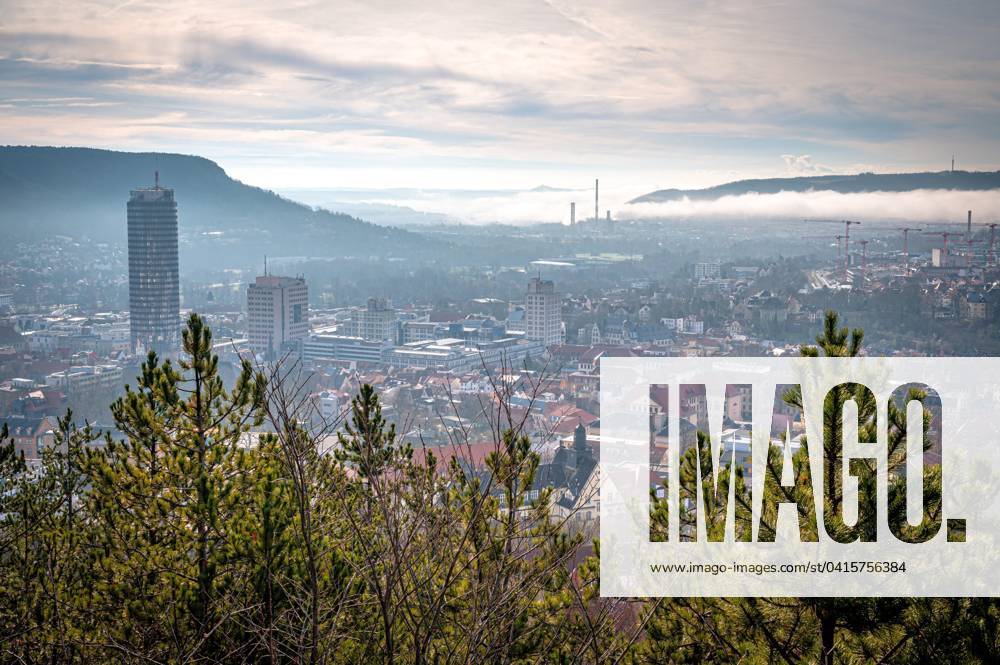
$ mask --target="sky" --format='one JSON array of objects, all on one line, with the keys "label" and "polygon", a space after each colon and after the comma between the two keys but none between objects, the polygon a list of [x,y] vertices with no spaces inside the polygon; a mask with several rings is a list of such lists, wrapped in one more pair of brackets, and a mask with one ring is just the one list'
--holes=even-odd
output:
[{"label": "sky", "polygon": [[277,189],[356,188],[526,189],[540,185],[584,189],[597,177],[622,199],[658,188],[707,186],[739,178],[869,171],[946,170],[954,153],[959,169],[1000,169],[1000,5],[994,0],[966,2],[748,2],[508,0],[504,2],[252,1],[0,0],[0,144],[84,145],[125,150],[160,150],[208,156],[244,182]]}]

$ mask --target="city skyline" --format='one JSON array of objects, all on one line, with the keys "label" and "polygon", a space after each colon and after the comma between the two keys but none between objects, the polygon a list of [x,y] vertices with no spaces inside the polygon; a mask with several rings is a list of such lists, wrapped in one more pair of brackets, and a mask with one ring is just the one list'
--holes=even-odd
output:
[{"label": "city skyline", "polygon": [[663,187],[699,187],[739,178],[843,172],[947,169],[954,153],[960,169],[995,169],[999,110],[995,16],[989,3],[967,3],[957,8],[917,2],[901,7],[766,6],[623,3],[613,8],[545,2],[470,7],[459,16],[444,5],[299,4],[291,11],[254,4],[204,6],[196,3],[92,2],[56,8],[46,3],[4,2],[0,73],[6,92],[0,102],[0,142],[173,151],[206,155],[246,182],[275,188],[312,187],[529,188],[540,184],[572,188],[605,173],[638,192]]}]

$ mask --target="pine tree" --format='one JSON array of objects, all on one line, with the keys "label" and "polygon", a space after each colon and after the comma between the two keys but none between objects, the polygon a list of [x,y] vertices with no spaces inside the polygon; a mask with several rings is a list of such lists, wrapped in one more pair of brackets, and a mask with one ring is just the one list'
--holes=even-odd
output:
[{"label": "pine tree", "polygon": [[211,333],[197,314],[192,314],[183,333],[183,356],[176,369],[170,360],[160,363],[152,352],[143,366],[137,389],[131,389],[111,407],[117,425],[129,438],[110,444],[105,454],[93,457],[93,511],[102,524],[104,558],[100,566],[105,613],[124,605],[129,620],[114,628],[108,640],[125,654],[156,653],[176,661],[221,654],[226,631],[220,628],[231,619],[224,597],[231,582],[233,535],[229,528],[239,509],[239,482],[244,470],[242,438],[251,424],[260,423],[259,403],[261,383],[245,360],[233,390],[227,391],[218,372],[218,357],[212,353]]},{"label": "pine tree", "polygon": [[294,589],[305,576],[300,542],[296,536],[296,518],[292,495],[293,487],[285,471],[277,439],[272,435],[264,435],[254,450],[245,457],[246,467],[238,490],[241,499],[234,512],[228,557],[235,565],[236,598],[239,609],[236,620],[242,629],[238,640],[246,645],[246,659],[253,661],[277,662],[297,654],[297,645],[291,636],[296,632],[297,622],[292,618]]},{"label": "pine tree", "polygon": [[71,412],[67,411],[53,433],[53,444],[40,449],[41,458],[38,467],[30,468],[21,456],[14,452],[12,443],[2,444],[6,430],[0,434],[0,571],[0,642],[11,660],[71,662],[80,658],[82,637],[86,628],[80,617],[90,603],[85,511],[78,505],[86,484],[86,477],[81,469],[85,446],[96,438],[90,427],[79,428],[74,424]]},{"label": "pine tree", "polygon": [[336,453],[337,459],[356,469],[362,479],[370,479],[397,465],[411,456],[412,450],[409,446],[397,444],[395,425],[387,422],[383,419],[380,401],[372,386],[364,383],[360,389],[359,394],[351,403],[352,414],[350,422],[345,426],[346,433],[338,433],[339,447]]},{"label": "pine tree", "polygon": [[[796,652],[807,652],[813,643],[818,647],[820,662],[831,664],[849,658],[881,660],[890,656],[901,661],[916,642],[933,641],[935,632],[915,621],[921,605],[943,606],[943,601],[928,601],[900,598],[816,598],[808,599],[766,599],[747,603],[753,610],[746,613],[750,628],[761,627],[773,618],[792,615],[801,620],[804,607],[813,618],[801,624],[779,621],[781,638],[787,644],[797,644]],[[876,503],[876,457],[851,460],[849,472],[857,478],[858,515],[854,526],[845,524],[842,517],[844,497],[841,476],[844,405],[849,401],[856,403],[859,442],[876,442],[876,406],[874,396],[864,385],[845,383],[831,389],[824,400],[822,453],[823,463],[823,529],[838,542],[873,542],[877,537]],[[888,522],[914,543],[932,536],[939,525],[927,520],[918,527],[906,526],[905,499],[906,404],[914,400],[925,404],[926,393],[912,388],[901,403],[890,400],[887,407],[888,425],[887,473],[890,481]],[[826,312],[822,334],[816,338],[816,345],[804,347],[801,352],[805,357],[854,357],[862,354],[864,331],[840,326],[836,312]],[[800,506],[800,535],[804,540],[817,538],[815,516],[802,511],[804,506],[814,506],[813,490],[808,481],[809,443],[803,436],[802,445],[792,459],[795,483],[784,498]],[[925,498],[933,513],[940,514],[940,468],[932,468],[926,477]],[[773,488],[780,484],[781,471],[780,456],[768,455],[765,482]],[[776,511],[765,510],[761,522],[761,532],[775,533]],[[797,386],[784,393],[787,404],[803,410],[801,389]],[[925,450],[930,447],[930,414],[925,405],[922,432]],[[789,629],[790,625],[802,625],[807,632],[809,623],[815,625],[816,634]]]},{"label": "pine tree", "polygon": [[[817,661],[828,663],[856,660],[862,662],[923,662],[948,659],[956,652],[975,662],[992,662],[1000,645],[996,637],[997,601],[988,599],[836,598],[743,598],[739,599],[668,599],[652,605],[648,626],[649,639],[639,644],[633,655],[637,663],[728,661],[744,659],[788,662]],[[875,441],[875,401],[868,390],[856,384],[842,384],[831,390],[823,405],[823,456],[824,522],[818,525],[816,515],[806,508],[815,505],[809,471],[809,443],[805,438],[792,459],[793,486],[781,487],[782,457],[779,446],[771,446],[764,471],[766,492],[798,506],[801,539],[816,540],[820,527],[841,541],[874,539],[876,528],[871,500],[875,495],[875,464],[870,460],[855,460],[850,470],[859,480],[859,520],[848,527],[840,517],[844,498],[840,480],[844,404],[851,399],[857,404],[859,441]],[[929,538],[940,528],[940,520],[927,518],[916,528],[905,523],[905,496],[906,404],[914,400],[925,404],[922,433],[925,449],[930,446],[927,394],[912,388],[901,401],[890,400],[887,409],[889,500],[888,522],[913,543]],[[827,311],[822,332],[815,345],[802,348],[802,356],[853,357],[862,353],[864,332],[840,327],[837,313]],[[931,467],[925,479],[924,494],[932,516],[940,514],[940,469]],[[667,515],[666,502],[651,496],[652,532],[665,534]],[[762,507],[759,539],[775,536],[777,512],[774,504]],[[692,447],[681,460],[681,473],[690,476],[686,485],[691,499],[696,458]],[[802,391],[796,387],[783,394],[786,403],[802,409]],[[692,522],[682,503],[681,524]],[[706,439],[699,431],[699,448]]]}]

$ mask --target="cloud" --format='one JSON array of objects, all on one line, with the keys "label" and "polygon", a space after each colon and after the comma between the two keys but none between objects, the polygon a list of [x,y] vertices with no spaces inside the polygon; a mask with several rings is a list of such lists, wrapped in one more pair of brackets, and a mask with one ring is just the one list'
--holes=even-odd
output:
[{"label": "cloud", "polygon": [[[615,220],[674,219],[714,221],[755,218],[764,219],[847,218],[871,222],[964,222],[966,210],[973,209],[977,219],[995,219],[1000,217],[1000,190],[972,191],[938,190],[918,190],[906,192],[839,193],[828,190],[728,196],[713,200],[682,199],[663,203],[626,203],[638,193],[629,188],[606,186],[602,183],[600,213],[601,218],[609,208]],[[577,220],[593,218],[593,189],[561,191],[504,191],[482,192],[431,190],[403,192],[372,192],[367,196],[355,196],[352,201],[404,206],[423,212],[445,214],[454,221],[471,224],[506,223],[518,225],[541,223],[569,223],[569,202],[576,201]],[[337,201],[337,192],[329,192],[327,201]]]},{"label": "cloud", "polygon": [[831,173],[835,171],[829,167],[815,163],[810,155],[793,155],[785,154],[781,156],[789,173],[797,175],[815,175]]},{"label": "cloud", "polygon": [[[498,187],[497,173],[512,182],[526,168],[542,165],[566,181],[590,179],[594,170],[643,179],[634,187],[710,185],[712,181],[693,181],[693,172],[736,171],[743,177],[842,171],[846,165],[874,162],[904,170],[944,164],[954,150],[964,167],[996,167],[1000,146],[1000,43],[995,38],[1000,19],[993,0],[974,0],[959,9],[932,2],[909,6],[906,11],[867,2],[848,8],[826,4],[657,2],[626,0],[617,3],[514,0],[504,3],[475,3],[458,12],[444,1],[345,0],[335,3],[294,2],[292,9],[268,1],[71,3],[37,0],[5,6],[0,38],[0,86],[13,98],[80,97],[91,101],[24,119],[8,105],[0,113],[0,143],[86,143],[124,149],[185,150],[216,158],[236,174],[259,173],[258,185],[293,186],[303,170],[357,164],[395,174],[394,165],[433,163],[440,173],[449,168],[462,185],[440,178],[432,186]],[[329,186],[417,184],[427,171],[412,169],[409,182],[359,181],[344,167],[347,180]],[[144,118],[172,113],[179,121],[144,133],[135,130]],[[783,171],[773,155],[787,155]]]},{"label": "cloud", "polygon": [[358,58],[323,56],[285,45],[272,43],[258,37],[250,38],[226,39],[201,33],[195,33],[187,37],[184,48],[185,71],[207,69],[230,69],[251,74],[256,70],[276,69],[294,72],[302,76],[313,76],[314,80],[325,81],[341,78],[364,82],[379,81],[383,83],[446,79],[469,80],[470,76],[444,67],[414,63],[398,63]]},{"label": "cloud", "polygon": [[866,221],[963,222],[967,210],[972,209],[978,218],[994,219],[1000,216],[1000,190],[970,191],[942,190],[917,190],[906,192],[841,193],[827,190],[804,192],[782,192],[774,194],[749,194],[722,197],[716,200],[697,200],[683,199],[671,202],[630,204],[626,213],[638,218],[722,219],[748,218],[796,219],[813,218],[845,218]]}]

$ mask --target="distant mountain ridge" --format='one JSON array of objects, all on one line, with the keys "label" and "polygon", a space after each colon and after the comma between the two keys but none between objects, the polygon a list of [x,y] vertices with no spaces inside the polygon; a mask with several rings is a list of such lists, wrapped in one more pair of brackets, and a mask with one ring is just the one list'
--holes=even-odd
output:
[{"label": "distant mountain ridge", "polygon": [[405,254],[410,256],[431,244],[416,234],[390,227],[377,226],[348,215],[310,208],[261,188],[250,186],[229,177],[217,163],[202,157],[169,153],[135,153],[83,148],[5,146],[0,149],[0,230],[10,237],[32,239],[52,234],[85,235],[99,240],[124,242],[126,235],[126,204],[131,189],[153,185],[154,171],[159,170],[161,186],[174,189],[178,205],[179,227],[183,242],[187,233],[190,253],[207,257],[229,256],[229,252],[332,256]]},{"label": "distant mountain ridge", "polygon": [[840,193],[881,192],[901,192],[925,189],[937,189],[966,191],[1000,189],[1000,172],[943,171],[893,174],[864,173],[853,175],[831,175],[741,180],[702,189],[667,189],[655,191],[635,198],[628,203],[664,202],[684,199],[699,200],[712,200],[724,197],[753,193],[772,194],[781,192],[834,191]]}]

